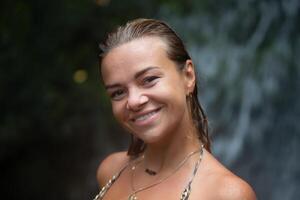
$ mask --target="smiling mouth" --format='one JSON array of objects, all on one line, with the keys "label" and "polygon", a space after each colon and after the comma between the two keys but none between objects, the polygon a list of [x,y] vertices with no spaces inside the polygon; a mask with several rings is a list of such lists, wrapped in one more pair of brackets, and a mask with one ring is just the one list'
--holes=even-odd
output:
[{"label": "smiling mouth", "polygon": [[160,108],[158,108],[146,114],[138,116],[132,119],[133,122],[140,122],[145,121],[151,118],[152,117],[161,110],[161,106]]}]

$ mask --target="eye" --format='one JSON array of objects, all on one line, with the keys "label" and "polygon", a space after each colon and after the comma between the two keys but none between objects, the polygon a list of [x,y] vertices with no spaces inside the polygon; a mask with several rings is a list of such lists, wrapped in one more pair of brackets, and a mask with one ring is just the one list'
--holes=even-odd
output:
[{"label": "eye", "polygon": [[121,100],[125,95],[126,94],[124,90],[123,89],[119,89],[114,91],[113,91],[110,96],[112,98],[110,99],[117,100]]},{"label": "eye", "polygon": [[143,80],[143,84],[146,85],[150,85],[150,86],[155,83],[155,79],[156,80],[160,77],[156,76],[147,76],[149,77],[145,77]]}]

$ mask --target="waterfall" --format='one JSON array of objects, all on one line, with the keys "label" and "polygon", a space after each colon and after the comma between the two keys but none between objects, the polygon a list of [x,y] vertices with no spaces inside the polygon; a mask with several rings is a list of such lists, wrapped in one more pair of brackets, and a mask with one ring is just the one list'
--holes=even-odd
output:
[{"label": "waterfall", "polygon": [[195,64],[200,82],[199,97],[202,102],[209,117],[211,134],[213,141],[213,152],[223,163],[241,176],[247,179],[255,189],[258,194],[259,199],[295,199],[299,196],[300,174],[300,163],[297,155],[300,150],[300,126],[298,122],[300,118],[300,61],[300,33],[299,27],[300,13],[300,2],[296,0],[284,1],[237,1],[233,6],[225,8],[215,6],[212,10],[201,10],[200,3],[192,1],[188,14],[182,16],[174,15],[171,8],[163,6],[158,16],[171,24],[184,39]]}]

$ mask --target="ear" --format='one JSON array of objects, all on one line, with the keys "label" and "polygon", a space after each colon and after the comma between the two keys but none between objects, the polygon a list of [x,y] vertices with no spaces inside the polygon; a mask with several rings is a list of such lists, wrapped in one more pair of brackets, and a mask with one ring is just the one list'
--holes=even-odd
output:
[{"label": "ear", "polygon": [[196,79],[195,71],[193,61],[189,59],[190,60],[186,60],[185,67],[183,71],[183,74],[185,82],[186,95],[188,95],[194,91]]}]

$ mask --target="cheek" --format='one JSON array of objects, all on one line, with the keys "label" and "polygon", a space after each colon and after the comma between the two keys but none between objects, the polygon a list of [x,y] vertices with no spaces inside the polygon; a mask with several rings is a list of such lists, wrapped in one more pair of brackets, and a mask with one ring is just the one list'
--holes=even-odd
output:
[{"label": "cheek", "polygon": [[122,103],[120,102],[113,102],[112,105],[112,111],[114,116],[117,120],[117,121],[121,122],[124,117],[124,107]]},{"label": "cheek", "polygon": [[163,98],[174,103],[176,103],[183,104],[185,101],[185,90],[183,86],[180,82],[168,81],[164,82],[163,82],[159,85],[158,90],[160,90],[159,94],[161,95],[161,98]]}]

